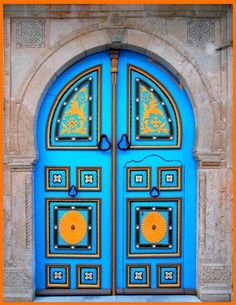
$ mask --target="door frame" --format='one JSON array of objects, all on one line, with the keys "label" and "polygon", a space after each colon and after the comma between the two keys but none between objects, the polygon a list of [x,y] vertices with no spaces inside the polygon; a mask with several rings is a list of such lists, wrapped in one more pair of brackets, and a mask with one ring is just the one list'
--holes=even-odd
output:
[{"label": "door frame", "polygon": [[[127,56],[127,52],[113,49],[108,52],[102,53],[98,53],[107,57],[109,69],[106,69],[106,73],[111,73],[111,78],[109,74],[109,79],[111,87],[111,134],[107,137],[111,138],[111,170],[111,181],[112,179],[111,188],[111,219],[112,224],[111,231],[112,229],[111,238],[111,289],[106,289],[102,288],[98,289],[100,294],[110,294],[109,291],[111,290],[112,295],[124,293],[133,294],[141,290],[143,294],[156,293],[162,293],[163,288],[141,289],[126,289],[126,286],[119,290],[117,283],[119,280],[117,277],[117,245],[116,241],[118,237],[119,233],[117,231],[117,220],[118,218],[116,210],[118,209],[117,204],[117,200],[119,200],[116,195],[116,178],[118,174],[117,171],[117,150],[116,148],[118,140],[116,136],[117,132],[117,119],[118,119],[116,114],[118,110],[119,103],[117,104],[116,100],[119,100],[118,93],[117,84],[117,80],[118,76],[122,78],[124,76],[118,74],[119,70],[126,70],[128,80],[126,85],[130,86],[131,82],[130,68],[133,68],[135,72],[138,72],[152,80],[154,83],[158,82],[158,86],[163,90],[170,100],[173,107],[176,118],[178,122],[178,128],[176,125],[176,133],[178,129],[178,136],[177,145],[173,146],[173,144],[166,145],[162,146],[159,145],[155,146],[141,146],[136,145],[130,147],[134,149],[139,149],[142,147],[142,150],[149,154],[155,149],[156,153],[164,148],[173,153],[180,148],[182,149],[186,149],[186,144],[182,146],[180,143],[184,142],[188,139],[182,140],[183,135],[181,130],[187,122],[186,119],[186,115],[182,115],[182,121],[179,114],[182,105],[178,107],[176,103],[177,102],[175,94],[176,94],[176,89],[182,92],[182,86],[177,82],[178,86],[174,91],[172,87],[172,93],[168,93],[168,87],[167,83],[172,80],[173,76],[166,71],[165,70],[165,74],[159,77],[158,80],[154,79],[152,72],[152,75],[145,72],[149,68],[154,68],[155,72],[155,65],[151,62],[152,63],[147,63],[147,57],[136,54],[131,52],[129,60],[124,64],[121,59],[121,64],[119,64],[120,58],[124,57],[122,51],[125,57]],[[37,126],[37,141],[39,149],[41,162],[42,162],[45,153],[50,149],[54,149],[55,153],[66,150],[68,150],[69,146],[61,146],[58,142],[55,147],[50,145],[50,127],[52,123],[52,118],[54,114],[56,108],[60,102],[60,97],[63,96],[65,90],[67,90],[76,81],[81,78],[86,74],[95,70],[99,69],[104,62],[99,60],[100,58],[98,54],[98,60],[97,65],[90,68],[86,67],[85,69],[82,62],[76,63],[73,67],[68,69],[61,77],[61,81],[59,81],[59,87],[57,80],[55,82],[49,90],[46,97],[38,119]],[[62,294],[69,295],[79,295],[84,294],[84,289],[60,289],[60,291],[54,287],[50,287],[50,291],[46,288],[40,288],[37,284],[37,289],[36,291],[37,295],[64,295]],[[177,288],[173,289],[168,288],[169,294],[192,293],[190,294],[196,293],[196,289]],[[128,119],[126,123],[129,129],[130,129],[130,92],[131,88],[127,88],[128,92],[127,105],[127,114],[124,116]],[[38,206],[42,198],[40,198],[40,193],[36,184],[35,192],[37,196],[36,204],[35,209],[37,213],[36,218],[40,217],[40,205]],[[180,256],[183,257],[185,252],[183,245],[182,248],[182,255],[180,255],[180,247],[175,255],[166,254],[162,254],[154,255],[152,256],[159,257],[165,257],[170,256],[171,258]],[[93,287],[89,287],[91,288],[86,290],[86,294],[96,295],[98,291],[97,289],[93,290]],[[36,178],[41,180],[40,176],[41,168],[42,164],[37,164]],[[40,266],[40,256],[43,250],[38,247],[36,251],[37,255],[37,261]],[[47,253],[46,257],[53,257],[55,258],[59,256],[62,257],[63,255],[50,254],[47,247]],[[75,146],[70,149],[75,149],[79,151],[83,152],[85,146]],[[46,142],[45,152],[41,150],[44,145],[45,140],[44,129],[42,129],[45,124],[45,132],[47,137]],[[102,85],[99,81],[101,77],[99,75],[98,80],[98,92],[102,91]],[[91,58],[93,62],[93,60],[97,58],[95,53],[92,58],[88,57],[85,61],[85,63],[89,63]],[[185,92],[183,96],[183,100],[189,105],[189,100]],[[161,85],[162,77],[164,77],[168,75],[167,80],[165,80],[166,84]],[[194,134],[195,130],[191,126],[191,132],[190,139],[194,138]],[[143,65],[148,64],[145,71],[137,67]],[[195,197],[193,207],[194,215],[190,218],[195,218]],[[136,59],[136,66],[132,66],[131,64],[134,59]],[[194,259],[196,254],[196,249],[192,249]],[[67,198],[61,199],[59,200],[63,201],[72,201]],[[157,199],[157,201],[162,201],[167,201],[166,198],[161,198],[161,200]],[[49,225],[47,221],[46,228],[46,233],[49,229]],[[180,233],[182,230],[180,229],[178,233],[178,238],[180,241]],[[180,211],[178,211],[178,219],[181,219]],[[74,76],[78,73],[78,67],[80,71],[81,70],[77,77]],[[98,126],[98,132],[99,136],[101,132]],[[54,96],[48,99],[48,95],[52,95]],[[146,201],[153,201],[153,199],[146,199]],[[75,201],[80,201],[83,199],[75,199]],[[39,222],[34,229],[37,230]],[[69,253],[64,255],[65,256],[70,257]],[[100,94],[97,95],[99,96],[98,100],[101,100]],[[192,230],[193,234],[196,234],[195,230]],[[40,273],[40,271],[37,271],[37,277]],[[100,109],[104,108],[101,103]],[[184,263],[182,260],[183,270],[184,268]],[[48,220],[48,210],[46,214]],[[191,112],[191,121],[192,119],[192,109]],[[192,149],[192,140],[190,146]],[[47,170],[52,167],[46,167]],[[143,201],[137,199],[134,201]],[[188,149],[189,156],[191,153]],[[194,177],[196,173],[194,169]],[[101,120],[98,115],[98,120]],[[191,192],[186,192],[190,195]],[[51,89],[55,87],[58,89]],[[130,130],[128,131],[130,137]],[[43,263],[43,257],[41,257],[41,258]],[[91,149],[88,147],[86,146],[87,149]],[[75,72],[71,73],[71,70]],[[47,106],[45,109],[45,103]],[[94,151],[94,147],[91,148]],[[174,147],[175,151],[172,151]],[[180,203],[179,201],[178,205],[179,207]],[[129,243],[129,237],[128,239],[128,245]],[[139,256],[145,256],[144,254]],[[43,269],[43,266],[39,267]],[[122,100],[125,98],[123,96]],[[194,240],[196,238],[194,235]],[[46,119],[49,118],[49,121]],[[135,153],[135,150],[132,151]],[[108,100],[110,101],[110,97]],[[43,162],[43,166],[45,165]],[[36,233],[36,237],[38,236]],[[40,270],[39,268],[36,269]]]},{"label": "door frame", "polygon": [[[179,77],[189,94],[195,116],[196,128],[196,137],[194,155],[198,162],[197,176],[198,182],[198,227],[197,264],[198,268],[197,279],[197,289],[200,296],[204,287],[204,269],[207,264],[203,259],[207,251],[206,246],[206,197],[211,198],[211,194],[206,185],[214,179],[215,183],[221,178],[220,170],[210,175],[206,174],[206,169],[213,170],[223,168],[223,152],[219,150],[217,144],[222,134],[215,132],[215,126],[221,126],[220,113],[214,100],[214,93],[213,88],[204,73],[194,61],[191,54],[178,48],[167,35],[162,37],[157,34],[150,33],[149,29],[144,27],[141,29],[137,28],[128,29],[128,35],[119,42],[119,46],[124,49],[134,50],[147,55],[153,60],[157,59],[168,66]],[[37,114],[42,100],[47,89],[59,73],[87,54],[106,49],[112,45],[112,38],[108,33],[108,29],[93,30],[82,37],[91,43],[82,48],[81,43],[80,33],[75,33],[68,38],[64,38],[54,48],[50,57],[47,53],[41,57],[38,63],[26,78],[25,82],[18,94],[19,111],[16,132],[16,149],[19,153],[10,157],[9,161],[12,172],[20,172],[25,178],[19,182],[13,181],[11,187],[26,189],[24,197],[27,207],[21,221],[27,220],[27,229],[24,238],[25,242],[21,246],[26,256],[24,267],[31,285],[22,290],[25,298],[32,299],[34,295],[34,263],[33,206],[34,202],[33,193],[33,178],[34,164],[37,158],[37,154],[34,137]],[[142,41],[147,41],[147,37],[155,45],[160,45],[159,54],[155,54],[156,50],[151,44],[147,44],[144,50]],[[15,254],[18,261],[22,261],[21,251]],[[8,290],[8,295],[16,295],[15,289]],[[77,42],[77,47],[71,49],[70,42]],[[30,128],[25,129],[23,124],[27,121]],[[172,52],[164,52],[165,48],[170,48]],[[48,71],[48,78],[45,80],[45,71]],[[100,37],[99,41],[94,40],[95,36]],[[140,39],[131,38],[138,35]],[[194,83],[189,80],[194,78]],[[180,59],[174,61],[174,57]],[[206,134],[205,126],[208,126]]]}]

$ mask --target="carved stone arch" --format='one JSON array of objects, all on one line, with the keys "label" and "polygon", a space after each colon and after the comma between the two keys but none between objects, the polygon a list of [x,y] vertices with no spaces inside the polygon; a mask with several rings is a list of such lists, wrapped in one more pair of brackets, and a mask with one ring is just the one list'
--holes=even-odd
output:
[{"label": "carved stone arch", "polygon": [[[206,300],[211,299],[211,295],[220,295],[223,301],[229,298],[230,290],[224,289],[229,286],[226,281],[230,283],[231,269],[231,263],[222,259],[225,249],[218,247],[217,238],[215,232],[218,224],[218,232],[227,221],[223,207],[221,195],[231,177],[227,178],[227,172],[222,167],[221,159],[224,159],[221,146],[223,141],[224,130],[220,115],[219,104],[203,67],[199,65],[190,53],[181,44],[168,34],[146,27],[107,28],[100,25],[93,25],[86,34],[84,30],[71,33],[49,48],[38,58],[18,92],[16,101],[18,114],[16,125],[17,149],[10,159],[10,167],[15,176],[12,185],[12,189],[23,189],[26,193],[20,197],[16,195],[11,201],[15,204],[21,204],[26,209],[19,224],[26,222],[25,233],[22,225],[22,244],[13,235],[11,250],[16,261],[23,266],[19,273],[7,266],[5,272],[5,296],[10,298],[20,296],[25,300],[34,299],[34,280],[33,267],[34,263],[33,210],[33,164],[37,157],[35,138],[35,125],[41,102],[48,89],[57,76],[75,62],[89,54],[108,49],[109,47],[133,50],[147,55],[150,59],[157,60],[169,68],[183,84],[189,95],[195,116],[196,136],[194,152],[196,157],[199,161],[198,176],[198,223],[197,270],[197,285],[198,295]],[[212,283],[217,286],[216,293],[212,288]],[[10,255],[7,260],[11,261]]]},{"label": "carved stone arch", "polygon": [[[119,21],[119,14],[111,12],[107,21],[94,21],[98,23],[71,33],[48,48],[45,40],[45,48],[40,48],[41,54],[32,66],[26,77],[22,82],[16,95],[12,96],[9,104],[7,97],[5,113],[6,117],[5,130],[11,129],[5,140],[6,145],[4,162],[6,165],[4,207],[5,218],[4,291],[5,298],[10,301],[31,300],[35,297],[34,256],[34,196],[33,191],[34,163],[37,157],[35,137],[35,125],[39,108],[48,88],[59,75],[75,62],[90,54],[111,48],[127,49],[145,54],[154,61],[158,60],[177,76],[187,91],[191,101],[195,117],[196,135],[194,153],[198,161],[198,185],[197,220],[198,226],[197,249],[197,291],[200,298],[207,301],[229,301],[232,293],[232,242],[231,238],[232,188],[231,147],[230,143],[231,109],[231,53],[227,44],[218,49],[221,63],[219,67],[222,71],[215,71],[220,80],[214,85],[215,79],[208,79],[205,68],[190,52],[191,48],[173,37],[164,29],[156,24],[151,27],[142,24],[152,24],[148,20],[148,15],[144,14],[136,25],[128,18],[121,16]],[[15,47],[14,20],[26,16],[30,18],[41,18],[41,13],[29,13],[24,6],[24,13],[17,11],[8,18],[6,14],[6,41],[5,45],[6,59],[6,66],[10,66],[12,48]],[[216,32],[220,32],[221,42],[231,37],[231,13],[225,19],[223,9],[218,9],[211,12],[212,18],[221,22]],[[201,12],[199,7],[186,11],[188,18],[206,19],[207,10]],[[222,93],[218,93],[223,100],[219,102],[213,89],[217,85],[222,86]],[[6,68],[6,77],[13,83],[17,76],[12,75],[10,68]],[[164,21],[179,15],[172,7],[169,13],[171,17],[161,17]],[[9,116],[9,124],[7,114],[11,112],[6,108],[10,106],[12,112]],[[56,16],[53,11],[46,16]],[[199,13],[194,17],[191,13],[195,11]],[[11,94],[7,84],[7,96]],[[200,50],[196,49],[193,54],[197,55]],[[227,103],[227,116],[224,109]],[[51,21],[47,17],[46,23]],[[181,24],[186,25],[186,20]],[[215,63],[212,59],[211,66]]]},{"label": "carved stone arch", "polygon": [[[143,29],[133,28],[123,30],[122,34],[116,35],[115,29],[112,33],[107,29],[93,29],[85,35],[79,32],[73,33],[58,42],[43,54],[29,74],[18,94],[18,100],[20,104],[17,126],[17,135],[19,154],[29,156],[36,158],[36,152],[34,138],[34,127],[38,109],[45,93],[52,82],[60,73],[76,61],[89,54],[109,48],[115,44],[124,49],[128,49],[141,52],[153,58],[161,61],[165,64],[180,78],[187,90],[191,100],[195,116],[196,128],[195,157],[199,160],[212,158],[218,160],[220,155],[217,146],[221,121],[220,120],[219,113],[213,92],[205,75],[189,53],[173,39],[159,32],[151,33],[150,28]],[[26,125],[32,131],[26,139],[24,129]],[[113,41],[118,37],[121,41]]]}]

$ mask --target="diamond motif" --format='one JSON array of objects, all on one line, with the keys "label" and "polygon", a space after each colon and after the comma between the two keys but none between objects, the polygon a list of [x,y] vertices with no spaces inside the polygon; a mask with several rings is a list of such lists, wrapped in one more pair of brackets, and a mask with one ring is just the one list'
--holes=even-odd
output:
[{"label": "diamond motif", "polygon": [[171,279],[173,279],[173,272],[167,272],[166,270],[165,274],[165,278],[166,280]]},{"label": "diamond motif", "polygon": [[59,280],[57,279],[61,280],[62,278],[62,272],[60,271],[57,272],[56,270],[53,274],[53,278],[56,280]]},{"label": "diamond motif", "polygon": [[141,175],[136,175],[135,178],[135,182],[140,183],[144,182],[143,181],[143,176]]},{"label": "diamond motif", "polygon": [[173,175],[171,174],[167,174],[165,177],[166,182],[172,183],[173,181]]},{"label": "diamond motif", "polygon": [[93,175],[86,175],[84,176],[85,180],[85,183],[93,183]]},{"label": "diamond motif", "polygon": [[62,181],[62,175],[60,174],[54,174],[53,177],[53,182],[56,183],[61,183]]}]

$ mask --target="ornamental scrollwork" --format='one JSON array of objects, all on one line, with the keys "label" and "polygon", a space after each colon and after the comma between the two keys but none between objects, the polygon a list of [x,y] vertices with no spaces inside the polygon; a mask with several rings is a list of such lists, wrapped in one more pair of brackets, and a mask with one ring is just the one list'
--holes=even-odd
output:
[{"label": "ornamental scrollwork", "polygon": [[142,85],[141,88],[140,96],[140,100],[143,104],[143,110],[141,116],[141,133],[145,135],[146,134],[152,134],[154,133],[160,135],[164,135],[168,134],[167,122],[166,117],[164,113],[158,106],[158,102],[154,95],[154,93],[149,91],[146,87]]},{"label": "ornamental scrollwork", "polygon": [[88,103],[88,92],[86,87],[83,87],[75,94],[70,103],[69,107],[65,112],[62,118],[61,129],[60,134],[61,136],[66,135],[77,134],[82,135],[87,134],[87,128],[86,124],[88,120],[88,117],[86,113],[86,103]]}]

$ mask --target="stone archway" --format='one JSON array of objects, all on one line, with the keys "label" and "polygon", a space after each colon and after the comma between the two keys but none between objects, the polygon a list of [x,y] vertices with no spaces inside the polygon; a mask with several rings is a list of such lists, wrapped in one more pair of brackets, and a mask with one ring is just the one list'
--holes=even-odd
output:
[{"label": "stone archway", "polygon": [[[34,145],[32,145],[34,137],[33,131],[35,119],[39,105],[44,93],[56,76],[60,75],[60,71],[64,70],[73,63],[88,54],[103,50],[113,46],[140,52],[160,61],[167,65],[181,80],[188,91],[193,105],[197,126],[197,136],[195,146],[195,154],[197,158],[202,159],[202,155],[214,153],[216,160],[220,153],[219,148],[218,150],[221,125],[218,107],[212,90],[206,77],[192,57],[175,42],[159,33],[155,35],[149,33],[148,29],[125,29],[123,32],[117,31],[112,32],[108,29],[98,30],[92,31],[86,34],[74,33],[69,35],[61,41],[48,50],[35,66],[24,83],[18,95],[18,102],[20,106],[17,125],[18,147],[20,154],[27,153],[25,154],[36,155]],[[30,137],[25,137],[24,128],[21,126],[26,122],[32,131]],[[29,114],[29,118],[26,117],[25,109]],[[208,133],[205,132],[205,126],[208,126]]]},{"label": "stone archway", "polygon": [[[22,276],[18,276],[9,268],[5,268],[5,298],[28,300],[34,297],[34,266],[33,209],[33,165],[37,157],[34,136],[34,127],[41,101],[47,89],[55,78],[64,70],[73,63],[88,54],[112,47],[128,49],[143,53],[166,64],[181,80],[188,91],[194,110],[196,125],[196,140],[194,152],[195,156],[198,161],[198,238],[197,261],[197,288],[199,297],[205,300],[211,300],[218,296],[222,297],[222,300],[228,300],[230,292],[230,279],[231,273],[230,268],[231,262],[224,258],[224,247],[229,247],[229,243],[219,245],[216,232],[226,231],[227,217],[222,218],[225,212],[220,204],[223,200],[221,193],[225,190],[227,182],[224,178],[224,156],[222,146],[224,131],[216,99],[207,78],[189,53],[173,39],[158,32],[154,33],[148,28],[143,27],[120,30],[103,28],[99,30],[95,28],[86,33],[75,32],[69,35],[47,50],[39,59],[23,84],[15,102],[17,107],[16,124],[16,132],[14,136],[14,148],[15,154],[8,157],[7,161],[10,165],[11,171],[15,173],[12,183],[13,189],[18,190],[18,196],[14,195],[11,201],[12,206],[18,199],[26,211],[20,219],[12,219],[12,223],[15,229],[11,243],[8,247],[6,256],[11,256]],[[8,288],[8,283],[14,279],[17,289]],[[16,231],[22,227],[21,236]]]}]

